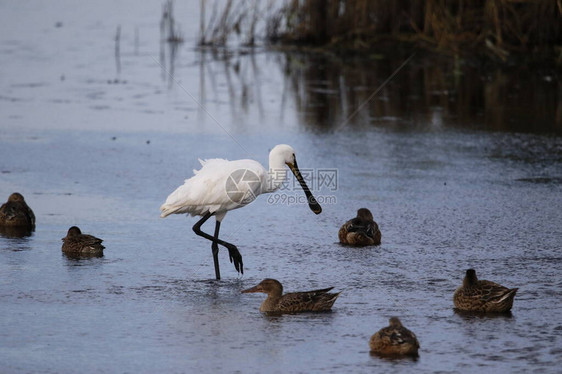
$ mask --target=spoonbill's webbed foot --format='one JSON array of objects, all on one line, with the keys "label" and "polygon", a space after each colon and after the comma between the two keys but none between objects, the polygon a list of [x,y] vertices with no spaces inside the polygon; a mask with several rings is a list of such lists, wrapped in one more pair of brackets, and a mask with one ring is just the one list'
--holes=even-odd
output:
[{"label": "spoonbill's webbed foot", "polygon": [[242,274],[244,273],[243,268],[243,263],[242,256],[238,250],[236,246],[232,245],[231,246],[227,246],[229,253],[230,262],[234,264],[235,268],[238,272]]}]

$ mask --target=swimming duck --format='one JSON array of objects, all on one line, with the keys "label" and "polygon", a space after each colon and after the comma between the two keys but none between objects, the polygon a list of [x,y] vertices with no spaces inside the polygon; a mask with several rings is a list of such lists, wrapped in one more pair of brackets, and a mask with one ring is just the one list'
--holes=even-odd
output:
[{"label": "swimming duck", "polygon": [[377,224],[373,219],[372,213],[366,208],[362,208],[357,211],[357,216],[354,218],[346,222],[339,230],[338,235],[340,243],[356,246],[381,245],[381,233]]},{"label": "swimming duck", "polygon": [[0,226],[18,228],[29,230],[33,230],[35,227],[35,216],[32,210],[26,203],[23,196],[19,193],[15,192],[10,195],[6,203],[3,204],[0,208]]},{"label": "swimming duck", "polygon": [[453,298],[455,308],[465,311],[484,312],[508,312],[512,307],[513,301],[518,288],[509,289],[503,286],[493,282],[485,280],[478,280],[474,269],[468,269],[462,285],[455,292]]},{"label": "swimming duck", "polygon": [[86,234],[82,234],[80,228],[73,226],[69,228],[66,238],[62,238],[63,243],[62,248],[63,252],[71,254],[94,255],[98,255],[103,254],[103,250],[105,247],[101,244],[103,240],[91,235]]},{"label": "swimming duck", "polygon": [[418,356],[419,343],[415,334],[403,326],[398,317],[391,317],[389,320],[389,326],[382,328],[372,336],[369,343],[372,354],[373,353],[385,356]]},{"label": "swimming duck", "polygon": [[321,312],[330,311],[332,306],[340,293],[327,293],[334,287],[304,292],[287,293],[283,295],[283,285],[277,280],[268,278],[263,280],[256,286],[242,291],[242,293],[249,293],[262,292],[268,294],[267,298],[261,305],[259,311],[266,313],[287,313],[310,312]]}]

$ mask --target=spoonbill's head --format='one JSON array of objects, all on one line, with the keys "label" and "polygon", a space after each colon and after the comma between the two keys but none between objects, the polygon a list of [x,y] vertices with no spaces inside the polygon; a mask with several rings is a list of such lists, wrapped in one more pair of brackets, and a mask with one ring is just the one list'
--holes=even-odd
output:
[{"label": "spoonbill's head", "polygon": [[301,173],[298,167],[294,149],[290,146],[285,144],[281,144],[276,146],[271,150],[270,155],[270,164],[272,160],[277,160],[281,159],[290,169],[296,178],[299,182],[307,198],[308,203],[311,210],[316,214],[322,213],[322,209],[312,194],[303,178]]},{"label": "spoonbill's head", "polygon": [[270,154],[270,158],[272,157],[274,158],[281,159],[284,163],[288,165],[293,164],[296,162],[294,149],[290,146],[285,144],[278,144],[280,145],[276,145],[271,151]]}]

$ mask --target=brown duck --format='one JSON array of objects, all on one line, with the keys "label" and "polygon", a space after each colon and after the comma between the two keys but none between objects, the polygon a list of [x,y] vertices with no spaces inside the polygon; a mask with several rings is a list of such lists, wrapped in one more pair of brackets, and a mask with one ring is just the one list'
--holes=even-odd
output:
[{"label": "brown duck", "polygon": [[374,334],[371,338],[369,344],[372,353],[378,354],[384,356],[418,356],[419,343],[415,334],[403,326],[400,320],[396,317],[389,318],[389,326],[383,328]]},{"label": "brown duck", "polygon": [[288,313],[311,312],[321,312],[330,311],[332,306],[340,293],[327,293],[334,287],[304,292],[287,293],[283,295],[283,287],[281,283],[274,279],[265,279],[256,286],[242,291],[242,293],[251,293],[260,292],[268,294],[267,298],[261,305],[259,311],[266,313]]},{"label": "brown duck", "polygon": [[63,243],[62,250],[64,253],[81,255],[99,255],[103,254],[103,250],[105,247],[101,244],[103,240],[91,235],[86,234],[82,234],[80,228],[73,226],[69,228],[66,238],[62,238]]},{"label": "brown duck", "polygon": [[463,281],[463,285],[455,291],[453,298],[455,308],[465,311],[482,312],[508,312],[512,307],[514,298],[518,288],[508,289],[508,288],[493,282],[485,280],[478,280],[474,269],[467,269],[465,277]]},{"label": "brown duck", "polygon": [[26,203],[23,196],[19,193],[16,192],[11,194],[6,202],[0,208],[0,226],[6,227],[19,228],[29,230],[33,230],[35,227],[35,216],[32,210]]},{"label": "brown duck", "polygon": [[373,219],[372,213],[367,208],[362,208],[357,211],[357,216],[343,224],[338,233],[340,243],[356,246],[380,245],[382,236],[377,224]]}]

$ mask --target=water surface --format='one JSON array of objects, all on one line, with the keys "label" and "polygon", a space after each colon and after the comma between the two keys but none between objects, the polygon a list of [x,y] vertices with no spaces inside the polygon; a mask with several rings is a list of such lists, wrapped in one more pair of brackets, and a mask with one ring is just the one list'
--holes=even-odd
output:
[{"label": "water surface", "polygon": [[[176,18],[182,23],[187,42],[174,50],[163,44],[165,60],[161,60],[158,28],[160,3],[122,1],[80,8],[65,3],[32,1],[2,4],[0,128],[0,192],[4,201],[12,191],[22,192],[38,218],[35,234],[22,238],[0,237],[0,359],[4,372],[156,372],[332,373],[351,372],[555,372],[562,358],[560,300],[562,296],[561,208],[562,142],[560,135],[560,83],[550,70],[502,69],[418,58],[361,110],[356,110],[404,58],[400,55],[362,60],[290,53],[225,54],[193,50],[198,5],[176,4]],[[290,143],[296,150],[300,168],[312,171],[312,190],[323,205],[323,213],[316,217],[305,204],[287,204],[288,198],[303,194],[291,185],[272,200],[264,195],[247,207],[229,213],[220,228],[224,239],[236,243],[244,257],[245,275],[239,277],[222,249],[220,257],[223,279],[215,282],[209,243],[191,233],[195,218],[176,216],[160,219],[158,208],[172,190],[199,167],[197,157],[254,158],[265,164],[269,150],[277,143]],[[267,277],[278,278],[288,291],[334,286],[341,293],[332,313],[266,317],[257,310],[265,295],[239,293]],[[454,313],[451,297],[468,267],[474,267],[481,278],[520,288],[511,315],[492,318]],[[420,359],[388,361],[368,355],[368,339],[395,314],[418,336],[421,344]],[[370,207],[382,230],[382,246],[368,249],[347,248],[337,244],[337,229],[361,207]],[[105,240],[105,257],[71,260],[60,253],[61,239],[72,224]],[[121,73],[116,70],[113,39],[117,25],[122,26]],[[320,185],[319,170],[337,171],[337,185]]]}]

